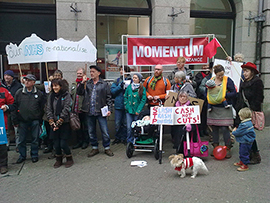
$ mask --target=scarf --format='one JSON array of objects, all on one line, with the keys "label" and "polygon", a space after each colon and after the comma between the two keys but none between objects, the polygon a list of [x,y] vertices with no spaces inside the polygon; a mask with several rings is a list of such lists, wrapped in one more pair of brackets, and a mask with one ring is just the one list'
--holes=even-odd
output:
[{"label": "scarf", "polygon": [[204,74],[206,73],[202,72],[201,73],[204,79],[207,75],[210,75],[208,74]]},{"label": "scarf", "polygon": [[[185,168],[183,169],[186,169],[191,167],[195,164],[193,164],[193,159],[191,158],[188,158],[184,159]],[[181,170],[183,166],[182,164],[180,167],[175,167],[175,170],[180,171],[181,171]]]},{"label": "scarf", "polygon": [[138,89],[140,87],[140,83],[136,83],[132,82],[131,87],[133,91],[136,89]]},{"label": "scarf", "polygon": [[[78,83],[82,82],[83,78],[79,79],[77,77],[76,82]],[[89,79],[90,78],[87,78],[87,82]]]},{"label": "scarf", "polygon": [[62,110],[62,107],[61,102],[63,99],[67,94],[67,92],[63,93],[62,93],[60,89],[59,93],[52,92],[51,95],[52,93],[51,98],[51,106],[53,106],[53,101],[54,103],[55,98],[58,98],[56,106],[55,114],[58,118],[59,117]]},{"label": "scarf", "polygon": [[155,88],[157,81],[161,79],[162,77],[162,75],[161,75],[157,77],[155,75],[154,78],[151,83],[150,86],[151,89],[154,90],[155,90]]},{"label": "scarf", "polygon": [[183,81],[182,81],[179,83],[175,84],[175,86],[176,86],[178,90],[180,90],[186,82],[186,80]]}]

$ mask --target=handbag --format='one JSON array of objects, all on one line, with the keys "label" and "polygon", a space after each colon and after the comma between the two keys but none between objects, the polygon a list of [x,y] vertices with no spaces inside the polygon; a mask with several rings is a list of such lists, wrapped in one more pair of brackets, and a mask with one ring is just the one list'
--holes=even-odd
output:
[{"label": "handbag", "polygon": [[[207,157],[208,155],[208,148],[209,142],[207,141],[201,141],[199,133],[198,127],[196,124],[197,138],[197,142],[193,142],[193,132],[189,133],[191,134],[190,145],[190,154],[191,156],[202,157]],[[187,156],[188,156],[188,152],[187,143],[188,142],[184,141],[184,155]]]},{"label": "handbag", "polygon": [[71,129],[75,131],[80,129],[81,127],[80,119],[79,118],[78,114],[74,112],[70,112],[70,125]]},{"label": "handbag", "polygon": [[[260,131],[264,129],[265,123],[265,117],[263,112],[256,111],[252,111],[252,122],[254,126],[254,128]],[[250,107],[250,106],[247,99],[246,98],[243,91],[242,92],[242,93],[244,101],[248,107],[249,109]]]}]

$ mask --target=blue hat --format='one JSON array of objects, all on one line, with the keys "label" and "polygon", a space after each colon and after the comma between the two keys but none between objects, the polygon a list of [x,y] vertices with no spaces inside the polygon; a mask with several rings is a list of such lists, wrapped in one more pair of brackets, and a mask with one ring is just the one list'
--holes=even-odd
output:
[{"label": "blue hat", "polygon": [[4,72],[4,75],[8,75],[12,77],[14,77],[14,72],[12,70],[8,70]]},{"label": "blue hat", "polygon": [[36,81],[36,77],[32,74],[27,74],[24,78],[24,79],[28,79],[34,81]]}]

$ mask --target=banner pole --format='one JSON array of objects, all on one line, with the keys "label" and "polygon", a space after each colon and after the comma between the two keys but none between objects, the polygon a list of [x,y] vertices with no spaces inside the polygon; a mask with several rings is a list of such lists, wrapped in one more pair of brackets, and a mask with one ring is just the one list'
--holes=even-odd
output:
[{"label": "banner pole", "polygon": [[21,68],[19,62],[18,64],[20,75],[20,82],[22,78],[22,73]]},{"label": "banner pole", "polygon": [[[85,74],[87,78],[87,63],[85,63]],[[86,81],[84,84],[84,89],[86,89]]]},{"label": "banner pole", "polygon": [[47,62],[45,62],[46,73],[47,81],[49,81],[48,70]]}]

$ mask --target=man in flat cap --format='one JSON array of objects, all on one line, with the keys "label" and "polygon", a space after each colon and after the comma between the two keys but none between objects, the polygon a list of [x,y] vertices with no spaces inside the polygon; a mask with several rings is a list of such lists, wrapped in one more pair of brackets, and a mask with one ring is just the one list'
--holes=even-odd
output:
[{"label": "man in flat cap", "polygon": [[41,91],[40,91],[34,86],[36,79],[35,75],[29,74],[24,77],[25,81],[25,86],[17,91],[15,95],[14,108],[15,106],[15,115],[13,119],[13,124],[18,126],[19,134],[19,145],[18,145],[20,156],[16,163],[19,164],[25,161],[27,155],[26,142],[27,135],[30,134],[32,135],[31,152],[31,156],[33,164],[38,161],[38,146],[40,125],[42,118],[44,106],[44,102],[45,100]]},{"label": "man in flat cap", "polygon": [[[99,153],[98,145],[98,141],[96,131],[96,121],[99,121],[100,130],[102,134],[103,146],[105,150],[105,154],[109,156],[113,156],[114,155],[110,148],[110,137],[108,132],[107,119],[106,117],[111,115],[112,109],[112,105],[110,88],[109,84],[100,78],[101,73],[101,69],[97,66],[90,66],[90,71],[91,79],[87,81],[87,76],[85,75],[81,83],[77,89],[77,95],[84,95],[84,100],[82,106],[81,111],[87,113],[87,121],[88,133],[90,138],[90,142],[92,146],[92,151],[88,155],[88,157],[92,157]],[[101,109],[106,106],[108,107],[108,111],[106,115],[102,115]]]}]

